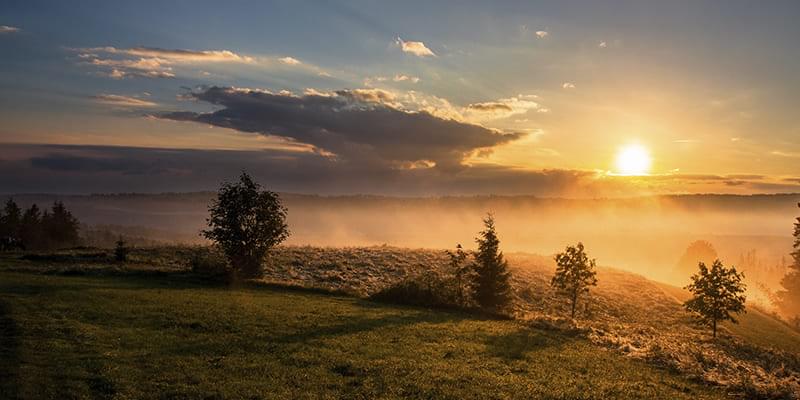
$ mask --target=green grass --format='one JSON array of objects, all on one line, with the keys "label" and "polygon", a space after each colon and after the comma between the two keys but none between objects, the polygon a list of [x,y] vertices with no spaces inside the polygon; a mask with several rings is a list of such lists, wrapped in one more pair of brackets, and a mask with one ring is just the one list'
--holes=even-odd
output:
[{"label": "green grass", "polygon": [[561,333],[532,329],[514,321],[489,319],[458,313],[381,305],[352,298],[270,288],[231,289],[196,285],[170,278],[102,277],[71,277],[0,272],[0,398],[482,398],[533,398],[578,399],[638,398],[671,399],[724,398],[724,392],[592,345],[585,340]]}]

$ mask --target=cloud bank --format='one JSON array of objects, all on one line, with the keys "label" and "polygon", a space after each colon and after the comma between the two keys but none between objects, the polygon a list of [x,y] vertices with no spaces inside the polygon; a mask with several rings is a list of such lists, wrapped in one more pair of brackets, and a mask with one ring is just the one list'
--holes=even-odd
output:
[{"label": "cloud bank", "polygon": [[189,96],[199,101],[221,107],[218,111],[203,113],[186,111],[166,112],[155,115],[160,118],[179,121],[189,121],[247,132],[278,136],[310,145],[332,155],[339,161],[367,166],[380,166],[392,168],[408,168],[421,165],[435,166],[440,169],[457,169],[462,167],[462,161],[476,151],[483,151],[522,137],[521,133],[503,133],[478,125],[437,116],[425,111],[407,110],[394,93],[378,89],[342,90],[326,93],[311,90],[300,96],[289,93],[273,93],[269,91],[223,87],[211,87],[198,92],[192,92]]}]

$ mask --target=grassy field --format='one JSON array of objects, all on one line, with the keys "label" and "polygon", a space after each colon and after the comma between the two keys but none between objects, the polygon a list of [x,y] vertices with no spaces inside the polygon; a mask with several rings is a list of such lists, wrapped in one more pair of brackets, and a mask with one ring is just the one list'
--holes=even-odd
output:
[{"label": "grassy field", "polygon": [[[794,353],[800,353],[800,332],[794,330],[781,321],[759,309],[751,306],[745,314],[741,314],[737,316],[738,323],[724,322],[721,327],[733,335],[756,345]],[[667,293],[674,296],[678,301],[683,302],[689,298],[689,293],[682,289],[670,285],[660,284],[661,288]]]},{"label": "grassy field", "polygon": [[620,398],[689,399],[726,397],[722,391],[594,345],[577,336],[532,328],[516,321],[490,319],[459,313],[381,305],[357,299],[293,290],[254,287],[234,289],[204,286],[173,277],[79,277],[0,272],[0,391],[0,398],[509,398],[597,399]]}]

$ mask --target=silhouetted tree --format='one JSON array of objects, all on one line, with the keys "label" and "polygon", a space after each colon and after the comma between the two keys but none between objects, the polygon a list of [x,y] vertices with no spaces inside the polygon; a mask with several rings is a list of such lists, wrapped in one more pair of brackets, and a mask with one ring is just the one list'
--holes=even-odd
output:
[{"label": "silhouetted tree", "polygon": [[232,272],[248,278],[259,277],[262,271],[262,262],[270,249],[290,236],[286,222],[287,210],[276,193],[259,189],[260,185],[254,182],[248,174],[243,172],[236,183],[224,183],[220,189],[216,198],[209,208],[210,216],[207,220],[209,229],[202,231],[203,235],[214,242],[220,247],[232,266]]},{"label": "silhouetted tree", "polygon": [[[797,217],[794,226],[793,236],[794,238],[792,257],[792,263],[788,266],[789,270],[781,281],[782,290],[777,293],[777,304],[784,316],[791,320],[800,321],[800,217]],[[800,207],[800,202],[797,206]]]},{"label": "silhouetted tree", "polygon": [[597,262],[593,259],[589,259],[585,251],[583,244],[579,242],[576,246],[567,246],[564,252],[560,253],[555,256],[555,260],[557,265],[556,271],[551,281],[551,286],[555,288],[558,293],[568,298],[571,303],[571,318],[575,317],[576,306],[582,293],[589,293],[589,286],[596,286],[597,282],[595,268]]},{"label": "silhouetted tree", "polygon": [[708,265],[712,264],[718,257],[716,250],[710,242],[702,240],[698,240],[689,244],[684,253],[681,257],[676,266],[675,274],[682,282],[685,277],[694,273],[699,262],[702,262]]},{"label": "silhouetted tree", "polygon": [[13,199],[8,199],[0,215],[0,250],[10,250],[21,246],[20,230],[21,228],[22,212],[19,206],[15,203]]},{"label": "silhouetted tree", "polygon": [[481,307],[495,311],[506,311],[511,304],[512,298],[510,279],[507,263],[499,249],[499,243],[492,213],[483,220],[485,228],[476,239],[478,250],[475,256],[475,272],[473,280],[474,296],[475,300]]},{"label": "silhouetted tree", "polygon": [[26,210],[22,216],[20,227],[20,239],[22,247],[27,250],[37,249],[41,249],[43,244],[43,235],[41,221],[41,212],[36,204],[34,204]]},{"label": "silhouetted tree", "polygon": [[121,236],[120,236],[116,243],[114,252],[115,260],[119,262],[123,262],[127,261],[127,257],[130,249],[126,245],[126,243]]},{"label": "silhouetted tree", "polygon": [[42,221],[42,226],[46,239],[46,246],[58,248],[75,246],[79,244],[79,221],[66,208],[62,202],[56,201],[53,205],[51,211],[46,218],[43,214]]},{"label": "silhouetted tree", "polygon": [[745,286],[743,282],[744,275],[736,271],[735,267],[726,268],[720,260],[715,260],[710,270],[703,261],[698,264],[699,272],[691,277],[692,283],[685,288],[693,294],[692,298],[684,303],[685,308],[696,315],[701,322],[711,327],[713,336],[716,338],[718,322],[729,320],[734,323],[739,323],[731,314],[745,312]]},{"label": "silhouetted tree", "polygon": [[458,243],[455,252],[447,251],[450,269],[454,280],[456,301],[459,306],[465,307],[469,306],[471,302],[472,290],[470,283],[474,269],[473,263],[468,262],[468,252],[464,251],[462,246]]}]

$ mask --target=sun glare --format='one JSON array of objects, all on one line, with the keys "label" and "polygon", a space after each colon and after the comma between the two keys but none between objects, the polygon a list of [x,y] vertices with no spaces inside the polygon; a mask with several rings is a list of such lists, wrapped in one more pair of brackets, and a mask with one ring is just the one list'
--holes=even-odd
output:
[{"label": "sun glare", "polygon": [[645,175],[649,172],[651,161],[649,153],[645,147],[635,144],[628,145],[620,149],[616,158],[616,163],[617,173],[628,176]]}]

